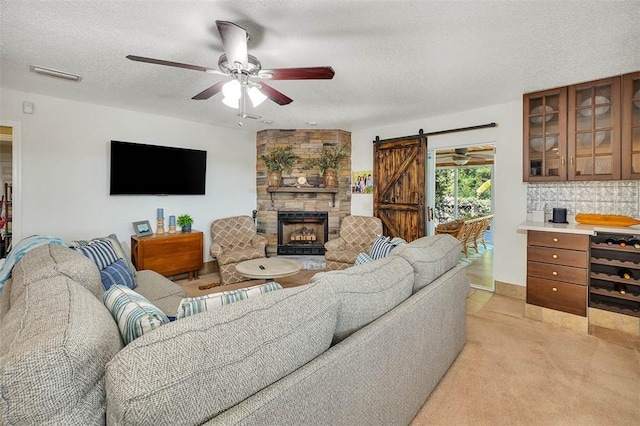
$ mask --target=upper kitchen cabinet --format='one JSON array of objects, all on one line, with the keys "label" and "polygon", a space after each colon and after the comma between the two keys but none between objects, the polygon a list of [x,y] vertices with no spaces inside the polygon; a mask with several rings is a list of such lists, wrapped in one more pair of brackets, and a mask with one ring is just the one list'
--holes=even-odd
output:
[{"label": "upper kitchen cabinet", "polygon": [[567,149],[566,143],[567,137],[567,88],[558,88],[524,95],[523,100],[524,143],[523,156],[523,181],[558,181],[567,179],[566,153]]},{"label": "upper kitchen cabinet", "polygon": [[569,86],[568,91],[568,180],[613,180],[621,178],[621,77],[615,77]]},{"label": "upper kitchen cabinet", "polygon": [[622,179],[640,179],[640,72],[623,75],[622,104]]}]

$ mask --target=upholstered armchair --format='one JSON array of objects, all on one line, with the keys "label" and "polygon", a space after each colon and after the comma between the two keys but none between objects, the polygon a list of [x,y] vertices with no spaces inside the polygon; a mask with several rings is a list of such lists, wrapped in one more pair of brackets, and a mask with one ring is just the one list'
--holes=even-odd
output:
[{"label": "upholstered armchair", "polygon": [[354,265],[356,258],[361,251],[369,254],[371,247],[377,235],[381,235],[383,231],[382,222],[378,217],[356,216],[351,215],[345,217],[342,221],[338,237],[325,243],[325,248],[326,270],[335,270],[344,269]]},{"label": "upholstered armchair", "polygon": [[210,250],[211,256],[217,259],[221,278],[221,284],[226,285],[246,280],[248,279],[236,271],[235,265],[240,262],[257,258],[266,257],[265,252],[267,242],[267,238],[256,233],[253,217],[247,216],[234,216],[213,221],[210,228],[212,242]]}]

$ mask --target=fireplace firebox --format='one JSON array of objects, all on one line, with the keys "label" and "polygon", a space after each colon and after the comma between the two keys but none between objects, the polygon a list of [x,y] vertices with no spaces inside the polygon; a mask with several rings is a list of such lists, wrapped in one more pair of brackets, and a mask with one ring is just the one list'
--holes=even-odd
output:
[{"label": "fireplace firebox", "polygon": [[278,211],[278,217],[277,229],[278,235],[277,255],[323,255],[325,252],[324,244],[328,239],[328,212],[286,211]]}]

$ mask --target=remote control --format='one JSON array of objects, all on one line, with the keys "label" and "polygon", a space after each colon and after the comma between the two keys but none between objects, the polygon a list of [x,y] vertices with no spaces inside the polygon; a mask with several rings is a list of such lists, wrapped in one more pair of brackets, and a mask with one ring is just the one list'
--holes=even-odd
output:
[{"label": "remote control", "polygon": [[259,265],[259,267],[261,270],[265,270],[265,267],[263,265]]}]

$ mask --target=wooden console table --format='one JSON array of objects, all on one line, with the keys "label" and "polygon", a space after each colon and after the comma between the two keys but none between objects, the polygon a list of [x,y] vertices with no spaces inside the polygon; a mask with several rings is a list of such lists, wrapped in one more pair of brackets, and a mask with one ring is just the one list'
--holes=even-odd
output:
[{"label": "wooden console table", "polygon": [[267,192],[269,192],[271,197],[271,201],[273,204],[273,193],[313,193],[315,194],[320,193],[330,193],[332,196],[332,203],[335,208],[335,195],[339,192],[339,188],[331,188],[309,187],[267,187]]},{"label": "wooden console table", "polygon": [[135,235],[131,235],[131,243],[132,261],[137,270],[153,270],[167,277],[187,272],[189,280],[199,277],[199,271],[203,266],[203,232],[193,230],[189,232],[178,232],[174,234],[156,234],[139,237]]}]

